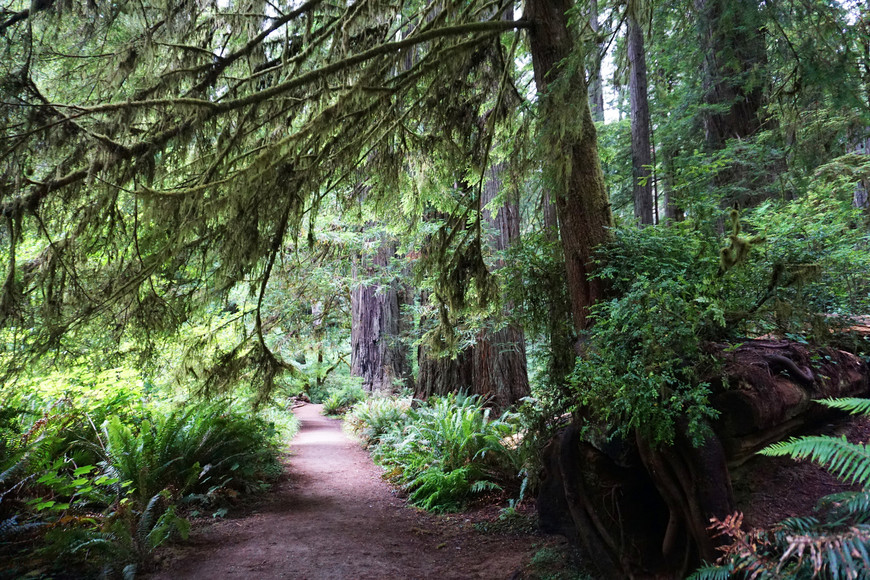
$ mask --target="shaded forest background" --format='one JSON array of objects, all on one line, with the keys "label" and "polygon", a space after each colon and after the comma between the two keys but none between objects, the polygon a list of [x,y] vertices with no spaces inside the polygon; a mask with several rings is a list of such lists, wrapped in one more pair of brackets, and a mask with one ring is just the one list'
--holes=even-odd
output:
[{"label": "shaded forest background", "polygon": [[[71,529],[47,559],[95,541],[84,508],[102,505],[101,529],[129,537],[119,562],[134,562],[187,525],[174,506],[187,494],[212,507],[222,494],[257,487],[275,464],[268,439],[281,430],[283,400],[298,394],[339,407],[372,395],[414,397],[461,411],[469,394],[495,411],[518,411],[491,425],[496,440],[512,428],[526,434],[523,459],[505,461],[533,487],[554,441],[586,458],[558,458],[559,485],[569,520],[556,526],[580,536],[606,575],[655,573],[679,575],[719,555],[706,525],[733,512],[729,476],[731,429],[722,393],[734,387],[739,357],[763,338],[757,360],[766,377],[783,375],[804,390],[784,414],[803,417],[814,397],[867,394],[867,334],[849,332],[870,313],[868,233],[870,54],[867,6],[859,2],[780,0],[438,2],[388,0],[275,2],[10,0],[0,6],[0,203],[3,279],[0,297],[2,386],[0,528],[29,533],[61,521]],[[589,480],[603,477],[596,466],[572,475],[565,463],[613,467],[616,489],[640,472],[657,507],[646,537],[621,544],[614,539],[637,522],[605,519]],[[244,446],[206,457],[184,443],[181,435],[217,422]],[[790,433],[762,400],[752,434],[763,432],[750,452]],[[142,465],[120,466],[129,446],[167,454],[153,481],[141,481]],[[250,454],[242,464],[219,476],[220,462],[237,453]],[[490,475],[470,473],[463,494]],[[252,406],[264,423],[245,422]],[[187,467],[164,468],[184,454]]]}]

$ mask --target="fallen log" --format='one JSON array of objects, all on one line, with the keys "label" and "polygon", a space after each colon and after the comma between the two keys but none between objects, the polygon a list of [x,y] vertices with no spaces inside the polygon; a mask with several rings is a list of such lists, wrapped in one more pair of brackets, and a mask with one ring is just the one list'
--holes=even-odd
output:
[{"label": "fallen log", "polygon": [[573,424],[557,434],[544,452],[544,474],[537,502],[543,529],[564,534],[587,553],[603,578],[682,578],[702,560],[715,560],[717,543],[707,529],[711,517],[722,518],[737,510],[730,473],[766,444],[831,423],[844,415],[812,401],[830,397],[870,397],[870,374],[866,363],[857,356],[834,349],[815,349],[789,341],[751,340],[738,345],[710,344],[706,350],[721,362],[706,378],[712,389],[711,404],[719,413],[718,419],[709,425],[713,435],[700,447],[693,446],[686,434],[688,425],[677,425],[677,435],[671,446],[655,447],[638,438],[596,445],[581,438],[579,426]]}]

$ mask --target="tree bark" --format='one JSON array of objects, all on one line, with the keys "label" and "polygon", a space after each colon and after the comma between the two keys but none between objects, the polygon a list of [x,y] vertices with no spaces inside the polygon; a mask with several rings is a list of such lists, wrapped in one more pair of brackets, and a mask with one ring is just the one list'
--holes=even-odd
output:
[{"label": "tree bark", "polygon": [[[710,105],[702,117],[707,145],[710,150],[720,150],[729,139],[749,137],[757,132],[761,124],[759,114],[763,101],[763,86],[757,82],[751,82],[749,78],[756,68],[767,63],[766,46],[759,28],[759,9],[757,0],[695,0],[701,48],[704,54],[703,77],[704,103]],[[726,106],[724,112],[714,112],[714,107]]]},{"label": "tree bark", "polygon": [[[440,396],[461,391],[471,391],[473,380],[473,347],[469,347],[458,352],[452,357],[446,357],[432,356],[429,347],[425,344],[420,344],[417,349],[418,365],[418,373],[415,391],[415,397],[424,400],[432,396]],[[429,298],[425,290],[420,297],[421,303],[426,304]]]},{"label": "tree bark", "polygon": [[[489,398],[492,404],[499,409],[507,408],[530,394],[528,378],[525,345],[525,337],[522,327],[511,323],[496,329],[484,329],[479,335],[473,350],[473,392]],[[485,208],[494,200],[502,186],[503,165],[497,164],[490,168],[480,201],[484,221],[493,233],[488,244],[495,252],[503,252],[520,240],[520,222],[518,196],[514,195],[499,207],[495,215]],[[509,315],[514,305],[507,302],[503,307],[503,316]],[[496,270],[505,265],[501,257],[494,266]]]},{"label": "tree bark", "polygon": [[592,256],[595,248],[610,238],[609,229],[613,223],[597,149],[597,134],[589,107],[583,66],[565,66],[566,59],[576,55],[574,41],[569,34],[566,12],[572,4],[566,0],[530,0],[526,6],[526,17],[531,23],[529,33],[535,80],[542,111],[542,136],[550,155],[544,161],[558,213],[573,320],[580,333],[589,326],[589,308],[606,293],[602,280],[592,278]]},{"label": "tree bark", "polygon": [[660,152],[663,159],[662,184],[662,190],[664,195],[665,223],[672,223],[682,221],[685,216],[683,211],[673,197],[673,193],[674,189],[673,184],[675,172],[674,161],[674,152],[667,150]]},{"label": "tree bark", "polygon": [[352,324],[351,331],[351,376],[362,377],[364,389],[368,392],[393,393],[399,385],[410,384],[411,370],[407,360],[408,348],[399,338],[403,329],[401,309],[404,294],[396,281],[367,284],[358,281],[363,273],[367,277],[385,275],[387,266],[395,253],[395,242],[382,238],[374,255],[369,258],[359,257],[354,261],[353,268],[354,287],[351,293]]},{"label": "tree bark", "polygon": [[590,0],[589,5],[589,19],[590,27],[595,35],[595,46],[596,48],[590,56],[588,68],[589,88],[589,98],[591,113],[593,120],[597,122],[602,122],[605,120],[604,115],[603,80],[601,74],[601,44],[598,36],[600,29],[598,4],[597,0]]},{"label": "tree bark", "polygon": [[634,210],[635,219],[643,226],[654,224],[653,209],[653,197],[651,168],[652,164],[650,129],[651,125],[648,101],[648,88],[646,58],[644,44],[643,30],[637,16],[637,2],[630,2],[628,10],[627,25],[628,57],[630,70],[629,85],[631,112],[631,144]]}]

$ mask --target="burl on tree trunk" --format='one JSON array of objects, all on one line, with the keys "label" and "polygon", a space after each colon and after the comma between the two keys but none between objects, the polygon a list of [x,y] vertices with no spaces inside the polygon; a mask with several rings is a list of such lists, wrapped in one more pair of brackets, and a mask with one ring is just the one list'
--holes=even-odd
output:
[{"label": "burl on tree trunk", "polygon": [[682,578],[703,560],[714,561],[717,557],[716,542],[707,530],[711,516],[722,518],[740,508],[733,495],[730,471],[769,443],[826,423],[842,414],[812,402],[826,397],[869,396],[870,376],[867,365],[854,355],[833,349],[812,350],[788,341],[752,340],[732,350],[721,344],[709,345],[709,351],[723,362],[718,376],[709,378],[713,392],[711,402],[721,415],[711,427],[714,434],[702,447],[694,447],[686,436],[678,434],[672,446],[656,448],[639,439],[597,446],[581,438],[577,426],[568,426],[550,442],[544,453],[544,475],[537,505],[543,529],[565,535],[585,550],[604,578]]}]

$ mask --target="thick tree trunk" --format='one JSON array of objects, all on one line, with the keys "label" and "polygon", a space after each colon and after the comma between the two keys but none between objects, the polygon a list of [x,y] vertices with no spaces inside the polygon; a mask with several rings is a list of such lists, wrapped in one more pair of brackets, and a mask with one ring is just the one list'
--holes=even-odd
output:
[{"label": "thick tree trunk", "polygon": [[419,399],[425,399],[431,396],[440,396],[461,391],[470,392],[473,381],[473,348],[468,348],[459,352],[453,357],[432,357],[425,346],[421,345],[418,349],[418,361],[419,369],[415,397]]},{"label": "thick tree trunk", "polygon": [[609,239],[609,229],[613,223],[597,149],[597,135],[589,107],[583,66],[565,66],[565,60],[575,56],[575,44],[569,33],[566,12],[571,3],[565,0],[530,0],[526,6],[526,17],[531,21],[530,40],[535,80],[542,108],[542,135],[550,157],[543,160],[557,208],[574,324],[581,333],[588,326],[589,307],[604,296],[605,286],[601,280],[591,278],[592,270],[591,258],[595,248]]},{"label": "thick tree trunk", "polygon": [[[522,327],[515,324],[509,324],[497,329],[486,329],[481,332],[473,349],[473,393],[488,397],[497,409],[507,408],[530,394],[526,362],[525,337]],[[488,246],[498,252],[504,252],[512,245],[519,242],[520,232],[519,203],[516,195],[501,205],[495,214],[485,209],[498,194],[502,186],[502,176],[503,167],[499,164],[491,167],[480,200],[484,221],[493,233]],[[511,303],[503,305],[504,315],[508,314],[514,308]],[[496,270],[504,266],[500,258],[495,265]]]},{"label": "thick tree trunk", "polygon": [[[425,344],[420,344],[417,349],[418,365],[418,373],[415,391],[415,397],[419,399],[426,399],[431,396],[440,396],[461,391],[470,392],[474,381],[473,376],[473,348],[469,347],[457,353],[452,357],[445,357],[433,356],[429,347]],[[427,292],[423,292],[420,299],[423,304],[427,303],[429,299]]]},{"label": "thick tree trunk", "polygon": [[[759,6],[757,0],[695,0],[699,34],[704,57],[703,74],[704,103],[710,105],[703,117],[706,141],[710,150],[722,149],[728,139],[745,138],[755,134],[760,127],[761,121],[759,115],[763,101],[763,85],[750,79],[756,68],[765,64],[767,60],[764,38],[760,30]],[[714,107],[725,107],[724,112],[714,112]]]},{"label": "thick tree trunk", "polygon": [[648,101],[648,91],[646,57],[644,45],[643,31],[636,14],[637,2],[630,2],[628,12],[627,25],[628,57],[630,70],[629,85],[631,112],[631,145],[633,184],[634,214],[641,226],[653,224],[653,185],[651,173],[652,159],[650,133],[650,115]]},{"label": "thick tree trunk", "polygon": [[403,328],[401,309],[404,294],[396,281],[367,284],[358,281],[362,277],[384,276],[391,259],[395,254],[395,242],[382,239],[375,254],[369,258],[361,257],[354,261],[353,276],[356,283],[351,294],[352,325],[351,332],[351,375],[363,378],[363,389],[369,392],[394,392],[398,386],[410,384],[411,372],[407,356],[408,347],[399,339]]}]

